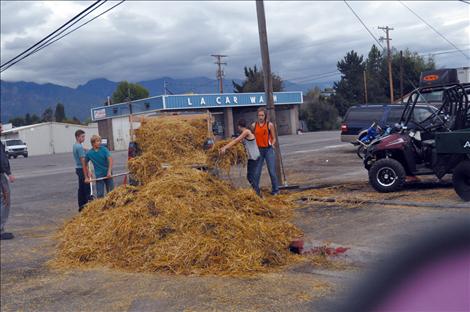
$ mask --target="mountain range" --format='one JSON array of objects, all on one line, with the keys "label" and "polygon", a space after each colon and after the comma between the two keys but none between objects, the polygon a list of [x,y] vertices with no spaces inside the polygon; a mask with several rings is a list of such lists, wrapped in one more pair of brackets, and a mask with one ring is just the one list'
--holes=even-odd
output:
[{"label": "mountain range", "polygon": [[[64,104],[66,114],[68,118],[76,117],[82,121],[90,117],[90,108],[104,105],[108,96],[112,95],[118,83],[102,78],[88,81],[84,84],[74,88],[54,84],[50,83],[42,84],[21,81],[17,82],[12,82],[0,80],[1,98],[1,122],[5,123],[11,118],[18,117],[22,117],[27,113],[34,114],[41,116],[45,109],[50,106],[54,108],[58,102]],[[166,81],[168,91],[174,94],[195,93],[216,93],[218,90],[218,81],[205,77],[201,77],[178,79],[174,79],[170,77],[163,77],[157,79],[137,82],[149,90],[150,96],[155,96],[164,94],[164,85]],[[304,93],[313,88],[313,84],[298,84],[288,81],[284,81],[284,87],[285,91],[303,91]],[[224,79],[224,92],[233,92],[232,80],[240,84],[241,79]],[[332,86],[332,82],[327,82],[316,85],[321,88]]]}]

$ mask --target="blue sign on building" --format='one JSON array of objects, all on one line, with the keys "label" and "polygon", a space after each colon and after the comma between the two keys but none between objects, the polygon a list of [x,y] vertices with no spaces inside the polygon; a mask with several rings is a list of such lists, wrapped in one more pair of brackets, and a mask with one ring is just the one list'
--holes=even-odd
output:
[{"label": "blue sign on building", "polygon": [[[266,105],[265,93],[259,92],[257,93],[236,93],[214,94],[188,95],[166,95],[154,97],[133,101],[129,103],[122,103],[109,106],[98,107],[91,110],[92,120],[97,120],[116,117],[129,115],[132,108],[132,114],[140,114],[155,111],[164,111],[217,108],[257,106]],[[302,92],[275,92],[273,95],[275,105],[301,104],[303,100]]]}]

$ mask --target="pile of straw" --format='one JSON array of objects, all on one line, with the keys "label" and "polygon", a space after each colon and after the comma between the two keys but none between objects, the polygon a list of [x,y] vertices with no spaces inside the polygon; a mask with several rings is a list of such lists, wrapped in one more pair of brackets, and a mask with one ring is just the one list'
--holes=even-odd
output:
[{"label": "pile of straw", "polygon": [[[145,123],[137,133],[137,141],[144,147],[143,154],[133,162],[134,173],[144,180],[140,186],[120,186],[104,198],[89,203],[81,213],[65,224],[58,235],[59,242],[54,266],[63,267],[90,266],[104,266],[139,272],[168,272],[178,274],[244,275],[256,272],[265,272],[286,264],[296,259],[288,250],[289,242],[302,234],[290,221],[292,210],[291,204],[279,197],[260,198],[250,189],[234,189],[230,184],[207,173],[186,166],[194,157],[193,153],[199,150],[207,132],[196,132],[197,126],[187,122],[171,121],[172,130],[162,129],[161,120]],[[158,165],[171,159],[171,168],[163,169]],[[191,131],[183,134],[177,131]]]},{"label": "pile of straw", "polygon": [[175,119],[155,118],[148,118],[143,121],[141,127],[135,131],[136,142],[142,150],[140,156],[129,161],[128,165],[129,169],[132,173],[133,177],[144,184],[152,180],[153,176],[162,170],[162,164],[181,165],[188,165],[198,163],[206,163],[207,157],[203,149],[204,143],[208,136],[207,129],[207,122],[203,119],[199,119],[188,121],[184,121]]},{"label": "pile of straw", "polygon": [[210,168],[219,169],[228,174],[229,174],[232,167],[236,165],[241,165],[245,166],[247,163],[247,154],[243,144],[239,143],[226,150],[224,154],[219,153],[220,149],[232,140],[223,140],[216,142],[213,147],[208,153],[208,157],[207,161]]}]

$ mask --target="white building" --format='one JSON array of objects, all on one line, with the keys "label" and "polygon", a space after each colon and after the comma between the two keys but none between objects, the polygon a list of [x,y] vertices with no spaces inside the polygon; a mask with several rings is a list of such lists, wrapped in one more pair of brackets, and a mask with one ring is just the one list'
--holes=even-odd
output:
[{"label": "white building", "polygon": [[42,123],[18,127],[3,131],[1,135],[1,140],[16,139],[20,139],[27,144],[28,152],[29,156],[40,155],[48,155],[59,153],[67,153],[72,152],[72,147],[75,140],[75,131],[81,129],[85,131],[86,137],[84,144],[85,148],[91,148],[89,138],[93,135],[98,133],[98,128],[97,124],[89,124],[88,126],[55,122],[45,122],[47,123]]}]

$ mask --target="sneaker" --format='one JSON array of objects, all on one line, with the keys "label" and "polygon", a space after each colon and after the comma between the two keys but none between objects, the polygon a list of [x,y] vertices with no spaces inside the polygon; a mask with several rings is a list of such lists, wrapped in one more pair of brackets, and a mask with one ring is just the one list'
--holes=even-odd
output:
[{"label": "sneaker", "polygon": [[272,192],[271,195],[274,196],[280,195],[280,192],[278,191],[276,192]]},{"label": "sneaker", "polygon": [[4,232],[0,234],[0,239],[3,240],[7,240],[15,238],[13,237],[15,236],[11,233],[7,232]]}]

